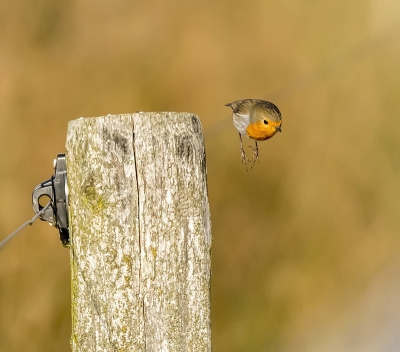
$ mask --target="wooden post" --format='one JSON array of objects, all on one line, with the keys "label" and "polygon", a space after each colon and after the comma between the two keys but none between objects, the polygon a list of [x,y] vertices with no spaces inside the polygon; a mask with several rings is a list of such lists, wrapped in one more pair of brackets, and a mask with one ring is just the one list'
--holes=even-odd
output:
[{"label": "wooden post", "polygon": [[141,113],[114,115],[96,118],[82,118],[69,122],[66,149],[68,177],[72,283],[72,351],[211,351],[210,306],[211,239],[210,218],[207,191],[205,153],[201,127],[198,117],[189,113]]}]

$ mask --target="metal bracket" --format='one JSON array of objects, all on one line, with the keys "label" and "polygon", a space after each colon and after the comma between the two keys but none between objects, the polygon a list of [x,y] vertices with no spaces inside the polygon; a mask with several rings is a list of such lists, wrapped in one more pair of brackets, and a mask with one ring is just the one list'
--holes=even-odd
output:
[{"label": "metal bracket", "polygon": [[47,221],[59,230],[60,236],[60,240],[65,247],[69,247],[68,212],[68,197],[67,176],[66,161],[65,154],[58,154],[57,159],[54,160],[54,164],[55,174],[50,179],[39,184],[34,190],[32,196],[33,209],[36,214],[42,210],[47,202],[42,202],[43,206],[39,202],[42,197],[50,198],[47,200],[51,202],[51,206],[45,210],[45,212],[38,217],[43,221]]}]

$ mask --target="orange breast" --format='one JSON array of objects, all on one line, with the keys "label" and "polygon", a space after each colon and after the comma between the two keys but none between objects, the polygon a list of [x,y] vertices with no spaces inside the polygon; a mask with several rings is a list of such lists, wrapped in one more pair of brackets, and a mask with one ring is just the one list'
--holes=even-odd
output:
[{"label": "orange breast", "polygon": [[249,124],[247,128],[246,127],[246,132],[249,137],[258,141],[262,141],[270,138],[275,135],[277,131],[274,126],[269,125],[265,125],[262,123],[256,122],[258,123]]}]

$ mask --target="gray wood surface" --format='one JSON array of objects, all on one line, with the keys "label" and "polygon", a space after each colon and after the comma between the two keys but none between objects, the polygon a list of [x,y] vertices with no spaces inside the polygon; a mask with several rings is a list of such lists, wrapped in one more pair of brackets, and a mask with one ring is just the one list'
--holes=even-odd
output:
[{"label": "gray wood surface", "polygon": [[82,118],[69,122],[66,149],[68,177],[71,245],[72,293],[72,351],[211,351],[210,306],[211,239],[210,218],[207,191],[205,153],[201,127],[198,117],[192,114],[163,112],[116,115],[94,118]]}]

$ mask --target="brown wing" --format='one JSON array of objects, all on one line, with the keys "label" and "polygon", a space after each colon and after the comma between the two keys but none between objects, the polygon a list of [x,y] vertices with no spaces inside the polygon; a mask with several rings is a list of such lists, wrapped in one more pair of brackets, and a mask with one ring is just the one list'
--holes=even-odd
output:
[{"label": "brown wing", "polygon": [[235,114],[242,115],[249,115],[253,106],[264,101],[255,99],[246,99],[242,100],[238,100],[231,103],[226,104],[225,106],[229,106]]}]

